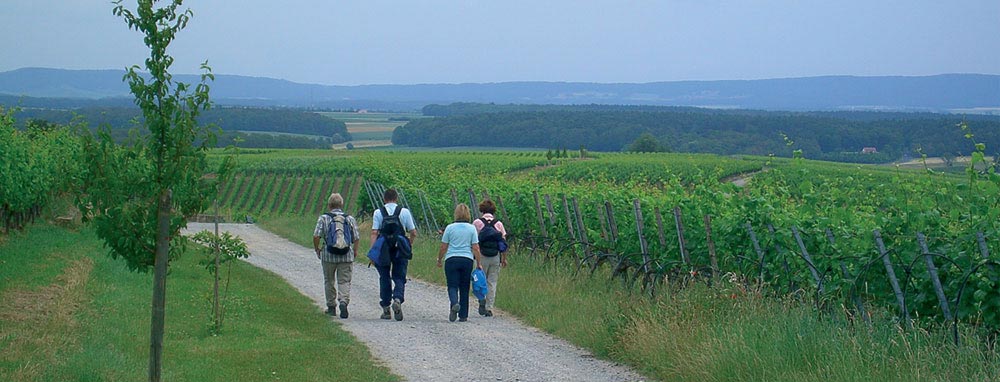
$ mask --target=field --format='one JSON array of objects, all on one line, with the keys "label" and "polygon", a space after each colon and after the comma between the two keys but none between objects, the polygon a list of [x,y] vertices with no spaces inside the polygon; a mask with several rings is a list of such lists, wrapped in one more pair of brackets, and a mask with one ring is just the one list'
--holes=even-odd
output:
[{"label": "field", "polygon": [[[318,114],[345,122],[347,128],[353,139],[350,143],[357,148],[391,146],[390,139],[395,128],[404,124],[410,119],[423,117],[418,113],[390,113],[368,112],[322,112]],[[346,143],[333,146],[336,148],[341,149],[346,147]]]}]

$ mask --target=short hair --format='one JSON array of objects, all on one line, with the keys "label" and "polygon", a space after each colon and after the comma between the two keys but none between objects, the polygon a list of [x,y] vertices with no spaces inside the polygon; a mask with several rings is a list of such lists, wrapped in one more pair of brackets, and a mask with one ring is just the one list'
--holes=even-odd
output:
[{"label": "short hair", "polygon": [[454,214],[454,221],[459,222],[471,222],[471,213],[469,208],[466,204],[460,203],[455,207]]},{"label": "short hair", "polygon": [[384,201],[387,202],[397,201],[398,197],[397,191],[391,188],[384,191],[383,198]]},{"label": "short hair", "polygon": [[343,208],[344,204],[344,200],[342,196],[338,193],[332,193],[329,197],[327,203],[327,209],[330,210]]},{"label": "short hair", "polygon": [[484,199],[478,206],[480,213],[486,214],[487,213],[492,214],[496,214],[496,207],[494,203],[489,199]]}]

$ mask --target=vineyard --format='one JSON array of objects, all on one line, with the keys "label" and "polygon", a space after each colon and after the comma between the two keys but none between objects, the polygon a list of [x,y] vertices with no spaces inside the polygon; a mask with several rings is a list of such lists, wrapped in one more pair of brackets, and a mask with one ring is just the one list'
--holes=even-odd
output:
[{"label": "vineyard", "polygon": [[[366,179],[357,210],[369,210],[386,186],[399,188],[423,229],[433,232],[447,224],[453,204],[493,198],[524,252],[574,263],[581,272],[608,265],[617,280],[653,293],[663,286],[697,281],[716,282],[721,275],[734,278],[746,288],[776,295],[798,295],[811,301],[823,312],[832,313],[840,309],[853,321],[892,320],[907,326],[937,322],[965,323],[994,332],[1000,327],[1000,308],[995,257],[1000,226],[1000,206],[995,197],[1000,183],[994,171],[970,170],[965,177],[884,167],[833,165],[802,160],[743,159],[671,154],[607,154],[597,159],[548,161],[538,157],[479,153],[393,153],[385,152],[327,161],[329,168],[366,169]],[[755,172],[752,182],[741,188],[725,180],[736,174]]]}]

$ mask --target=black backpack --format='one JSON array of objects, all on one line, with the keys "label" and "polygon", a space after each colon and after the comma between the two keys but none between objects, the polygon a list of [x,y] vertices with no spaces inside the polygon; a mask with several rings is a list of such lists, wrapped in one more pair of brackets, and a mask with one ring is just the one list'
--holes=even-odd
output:
[{"label": "black backpack", "polygon": [[500,243],[503,239],[502,233],[495,228],[495,224],[499,221],[495,219],[487,221],[484,217],[479,219],[484,224],[483,228],[479,231],[478,236],[480,251],[483,256],[490,257],[495,257],[501,253]]},{"label": "black backpack", "polygon": [[392,256],[402,255],[403,257],[408,259],[412,257],[412,253],[409,248],[403,225],[399,217],[403,208],[402,206],[397,206],[393,214],[389,214],[384,205],[380,207],[382,219],[379,229],[379,236],[383,236],[384,240],[382,250],[387,251]]}]

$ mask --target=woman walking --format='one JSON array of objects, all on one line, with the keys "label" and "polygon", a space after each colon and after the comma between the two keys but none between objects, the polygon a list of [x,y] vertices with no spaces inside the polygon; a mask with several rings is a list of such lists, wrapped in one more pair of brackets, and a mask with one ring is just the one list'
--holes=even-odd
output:
[{"label": "woman walking", "polygon": [[507,233],[503,223],[495,217],[496,207],[492,200],[486,199],[478,205],[482,217],[472,222],[479,234],[482,259],[479,263],[486,275],[488,287],[488,292],[484,299],[479,300],[478,314],[488,317],[492,317],[498,279],[501,268],[507,266],[507,253],[500,251],[499,241],[506,239]]},{"label": "woman walking", "polygon": [[442,237],[442,241],[437,260],[437,267],[444,267],[450,304],[449,321],[453,322],[457,319],[462,322],[467,321],[469,306],[469,293],[474,262],[481,265],[481,255],[479,250],[477,229],[471,223],[471,213],[467,204],[458,204],[454,211],[454,222],[447,226]]}]

